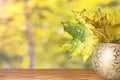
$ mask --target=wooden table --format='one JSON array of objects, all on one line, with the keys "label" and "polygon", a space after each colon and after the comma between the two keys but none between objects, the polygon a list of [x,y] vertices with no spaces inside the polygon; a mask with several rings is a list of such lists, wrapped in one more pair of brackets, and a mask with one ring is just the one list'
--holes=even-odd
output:
[{"label": "wooden table", "polygon": [[96,74],[92,69],[0,69],[0,80],[105,80],[101,78],[97,75]]}]

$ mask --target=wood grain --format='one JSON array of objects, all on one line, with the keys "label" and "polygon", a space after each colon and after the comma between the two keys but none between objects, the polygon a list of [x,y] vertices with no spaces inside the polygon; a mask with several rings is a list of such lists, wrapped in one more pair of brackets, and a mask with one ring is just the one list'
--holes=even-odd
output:
[{"label": "wood grain", "polygon": [[92,69],[1,69],[0,72],[0,80],[105,80],[101,78],[92,70]]}]

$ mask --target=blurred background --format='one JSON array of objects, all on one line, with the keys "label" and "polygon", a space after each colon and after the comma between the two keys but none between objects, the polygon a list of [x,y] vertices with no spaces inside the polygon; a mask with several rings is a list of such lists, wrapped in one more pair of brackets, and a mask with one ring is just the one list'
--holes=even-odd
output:
[{"label": "blurred background", "polygon": [[97,8],[104,8],[116,9],[120,10],[120,6],[119,0],[0,0],[0,68],[32,68],[36,69],[53,68],[92,68],[91,62],[91,58],[85,63],[83,63],[81,56],[79,56],[72,58],[71,57],[70,53],[64,49],[60,47],[61,43],[67,38],[69,38],[69,35],[64,33],[63,28],[60,22],[63,21],[73,20],[73,15],[71,11],[71,10],[75,10],[79,11],[83,9],[87,9],[88,11],[92,11],[97,10]]}]

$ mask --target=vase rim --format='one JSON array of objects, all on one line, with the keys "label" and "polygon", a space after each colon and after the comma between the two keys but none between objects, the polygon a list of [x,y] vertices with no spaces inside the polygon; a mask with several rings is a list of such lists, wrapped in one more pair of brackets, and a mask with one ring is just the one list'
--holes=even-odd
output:
[{"label": "vase rim", "polygon": [[116,43],[110,42],[104,42],[102,43],[97,43],[100,44],[120,44],[120,43]]}]

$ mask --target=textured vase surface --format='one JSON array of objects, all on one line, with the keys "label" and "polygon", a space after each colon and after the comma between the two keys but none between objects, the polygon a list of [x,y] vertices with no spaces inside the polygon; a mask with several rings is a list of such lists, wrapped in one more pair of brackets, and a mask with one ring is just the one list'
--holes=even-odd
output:
[{"label": "textured vase surface", "polygon": [[95,48],[95,49],[93,53],[92,60],[94,68],[94,69],[97,73],[98,75],[106,79],[107,80],[120,80],[120,44],[114,43],[102,43],[98,44]]}]

